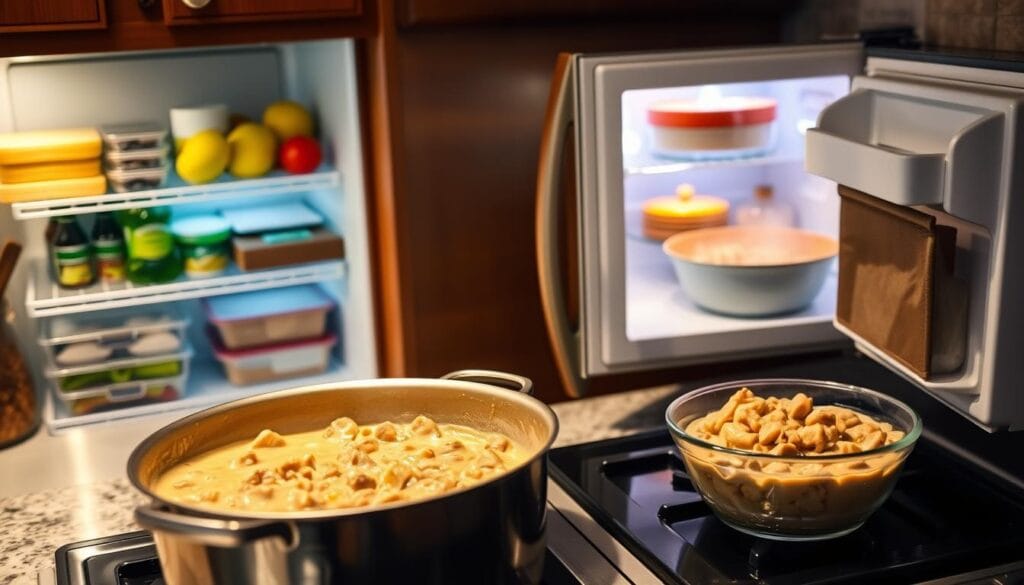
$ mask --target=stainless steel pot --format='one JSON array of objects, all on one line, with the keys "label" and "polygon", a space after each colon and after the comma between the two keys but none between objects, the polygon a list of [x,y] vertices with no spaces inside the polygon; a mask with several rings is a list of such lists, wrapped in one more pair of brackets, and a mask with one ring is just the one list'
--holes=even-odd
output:
[{"label": "stainless steel pot", "polygon": [[[404,583],[539,583],[545,549],[546,454],[557,433],[557,419],[549,407],[528,395],[533,388],[529,379],[499,372],[464,370],[436,379],[382,379],[296,388],[235,401],[185,417],[152,434],[135,449],[128,462],[128,475],[135,487],[152,498],[152,503],[135,509],[136,522],[153,533],[166,581],[171,585],[239,584]],[[532,453],[525,463],[477,486],[426,500],[356,509],[254,514],[219,514],[161,500],[151,489],[159,475],[177,462],[217,447],[252,438],[265,427],[287,434],[324,427],[341,415],[362,422],[410,421],[420,413],[439,421],[507,434]]]}]

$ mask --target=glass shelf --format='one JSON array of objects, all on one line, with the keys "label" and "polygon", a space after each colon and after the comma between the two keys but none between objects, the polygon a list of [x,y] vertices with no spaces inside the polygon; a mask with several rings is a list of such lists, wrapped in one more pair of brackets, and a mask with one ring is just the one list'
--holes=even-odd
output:
[{"label": "glass shelf", "polygon": [[661,157],[645,152],[625,157],[624,162],[624,175],[654,175],[675,173],[697,169],[728,168],[778,165],[795,163],[803,161],[803,154],[775,154],[737,158],[708,159],[704,160],[686,160]]},{"label": "glass shelf", "polygon": [[340,172],[326,165],[308,174],[289,174],[278,169],[263,177],[251,179],[236,179],[227,174],[213,182],[200,185],[187,184],[171,169],[165,186],[157,189],[79,197],[72,197],[15,203],[11,205],[14,218],[19,220],[93,213],[126,209],[220,201],[229,199],[258,197],[335,188],[340,184]]},{"label": "glass shelf", "polygon": [[344,260],[303,264],[259,271],[242,271],[233,266],[220,276],[198,279],[182,277],[170,283],[150,285],[135,285],[128,283],[109,285],[99,283],[87,288],[72,290],[60,288],[51,279],[45,263],[41,261],[34,262],[26,294],[26,304],[30,317],[41,317],[168,302],[218,295],[340,279],[344,273]]}]

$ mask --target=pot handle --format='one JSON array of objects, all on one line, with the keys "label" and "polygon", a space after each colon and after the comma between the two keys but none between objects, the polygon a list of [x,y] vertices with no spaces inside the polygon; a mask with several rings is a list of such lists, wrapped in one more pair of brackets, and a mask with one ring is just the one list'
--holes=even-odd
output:
[{"label": "pot handle", "polygon": [[189,516],[171,511],[153,504],[149,504],[135,508],[135,520],[142,527],[153,532],[162,532],[190,538],[211,546],[224,547],[237,547],[267,538],[279,537],[283,540],[286,547],[290,548],[297,542],[298,531],[291,522],[275,520],[224,520]]},{"label": "pot handle", "polygon": [[444,375],[440,379],[466,381],[482,383],[520,392],[525,394],[532,395],[533,385],[531,380],[523,376],[497,371],[477,369],[467,369],[451,372]]}]

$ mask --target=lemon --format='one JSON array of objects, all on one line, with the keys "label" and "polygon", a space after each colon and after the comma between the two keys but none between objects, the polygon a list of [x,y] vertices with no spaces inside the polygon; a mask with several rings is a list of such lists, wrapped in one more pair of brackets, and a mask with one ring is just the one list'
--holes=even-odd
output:
[{"label": "lemon", "polygon": [[237,127],[228,134],[227,141],[231,149],[229,172],[236,177],[245,178],[259,177],[270,171],[274,164],[276,152],[276,143],[274,133],[265,126],[251,122],[244,122]]},{"label": "lemon", "polygon": [[188,183],[195,184],[207,183],[215,179],[224,171],[228,164],[230,156],[230,147],[224,137],[218,130],[211,129],[200,132],[190,137],[185,141],[177,158],[175,167],[179,176]]},{"label": "lemon", "polygon": [[263,124],[271,129],[276,135],[278,140],[282,142],[294,136],[313,136],[313,122],[309,111],[299,103],[287,100],[282,100],[270,104],[263,113]]}]

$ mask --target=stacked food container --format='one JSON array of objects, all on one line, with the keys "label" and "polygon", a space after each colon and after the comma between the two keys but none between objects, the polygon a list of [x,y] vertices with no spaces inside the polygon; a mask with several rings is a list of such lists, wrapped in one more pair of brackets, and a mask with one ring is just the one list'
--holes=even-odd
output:
[{"label": "stacked food container", "polygon": [[55,317],[43,322],[39,342],[46,355],[47,362],[44,373],[56,398],[65,404],[72,414],[79,415],[148,403],[174,400],[182,396],[186,386],[192,354],[184,334],[190,320],[176,311],[161,308],[124,312],[117,310],[94,314]]},{"label": "stacked food container", "polygon": [[326,327],[328,314],[334,307],[334,301],[318,285],[303,285],[293,287],[233,294],[204,299],[203,303],[211,326],[208,330],[211,345],[230,382],[236,385],[245,385],[317,374],[325,371],[329,363],[331,348],[337,339]]},{"label": "stacked food container", "polygon": [[104,145],[104,168],[112,188],[118,193],[159,188],[165,184],[169,168],[169,146],[167,142],[167,129],[155,123],[138,123],[101,127]]},{"label": "stacked food container", "polygon": [[101,139],[94,128],[75,128],[63,130],[49,130],[0,134],[0,202],[7,203],[45,199],[102,194],[106,191],[106,181],[100,169]]}]

